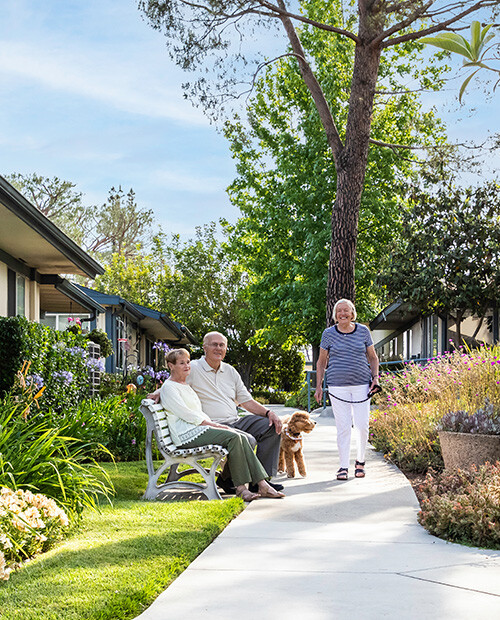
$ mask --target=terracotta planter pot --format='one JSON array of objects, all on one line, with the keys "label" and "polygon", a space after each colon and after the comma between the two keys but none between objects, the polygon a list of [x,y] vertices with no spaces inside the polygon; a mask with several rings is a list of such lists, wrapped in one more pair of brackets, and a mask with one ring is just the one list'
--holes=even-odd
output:
[{"label": "terracotta planter pot", "polygon": [[472,465],[481,465],[488,461],[493,463],[500,459],[500,436],[440,431],[439,436],[444,463],[446,469],[463,469],[468,468]]}]

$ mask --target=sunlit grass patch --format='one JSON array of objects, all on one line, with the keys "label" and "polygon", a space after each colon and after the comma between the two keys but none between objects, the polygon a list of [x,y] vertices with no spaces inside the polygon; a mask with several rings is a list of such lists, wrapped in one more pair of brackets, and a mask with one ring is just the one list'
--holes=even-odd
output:
[{"label": "sunlit grass patch", "polygon": [[100,514],[86,511],[82,528],[64,543],[28,564],[0,585],[0,605],[2,620],[29,620],[118,619],[134,618],[158,596],[242,509],[243,503],[237,498],[224,501],[150,502],[136,501],[144,491],[147,481],[144,462],[136,463],[105,464],[118,493],[114,507],[104,506]]}]

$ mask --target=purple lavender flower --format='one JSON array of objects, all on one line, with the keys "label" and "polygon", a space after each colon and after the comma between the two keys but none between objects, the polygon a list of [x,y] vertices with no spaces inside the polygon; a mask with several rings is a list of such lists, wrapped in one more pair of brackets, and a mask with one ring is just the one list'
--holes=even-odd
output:
[{"label": "purple lavender flower", "polygon": [[75,347],[70,347],[66,348],[67,352],[74,356],[80,357],[84,360],[88,355],[86,351],[82,347],[74,346]]},{"label": "purple lavender flower", "polygon": [[152,348],[163,352],[165,355],[171,350],[169,346],[165,343],[161,341],[156,341],[153,346]]}]

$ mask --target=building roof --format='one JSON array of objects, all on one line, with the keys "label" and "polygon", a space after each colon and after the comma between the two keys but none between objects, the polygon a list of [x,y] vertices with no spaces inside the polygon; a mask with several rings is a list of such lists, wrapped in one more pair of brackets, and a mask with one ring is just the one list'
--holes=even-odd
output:
[{"label": "building roof", "polygon": [[0,220],[3,224],[0,228],[0,249],[14,259],[27,267],[34,269],[42,274],[75,274],[84,275],[94,278],[98,275],[104,273],[103,267],[92,258],[15,189],[0,175]]},{"label": "building roof", "polygon": [[105,308],[79,288],[77,285],[68,280],[56,275],[42,275],[40,282],[40,310],[47,312],[66,313],[70,314],[77,313],[86,313],[90,311],[92,313],[105,313]]},{"label": "building roof", "polygon": [[417,307],[408,302],[404,302],[399,299],[382,310],[369,324],[370,330],[383,330],[394,331],[399,330],[409,324],[413,323],[421,315],[421,310]]},{"label": "building roof", "polygon": [[103,307],[115,307],[119,308],[134,321],[152,337],[158,340],[166,340],[173,344],[198,344],[195,338],[186,327],[172,319],[168,314],[137,304],[132,303],[117,295],[103,293],[83,286],[77,285],[79,289]]}]

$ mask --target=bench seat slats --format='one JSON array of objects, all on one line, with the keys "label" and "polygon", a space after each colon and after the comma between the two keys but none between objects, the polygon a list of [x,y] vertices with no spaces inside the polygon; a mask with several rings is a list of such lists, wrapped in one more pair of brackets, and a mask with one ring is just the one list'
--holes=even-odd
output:
[{"label": "bench seat slats", "polygon": [[[177,448],[173,442],[170,434],[166,414],[160,404],[155,404],[152,400],[144,399],[142,403],[140,409],[147,422],[146,451],[146,459],[149,477],[148,486],[144,495],[143,499],[156,499],[160,493],[175,486],[196,489],[202,491],[208,499],[222,499],[217,488],[215,481],[216,470],[222,459],[227,456],[228,451],[221,446],[210,444],[192,448]],[[153,435],[165,462],[155,471],[152,453],[152,439]],[[182,480],[182,477],[197,471],[205,480],[205,484]],[[198,462],[202,459],[212,459],[212,464],[209,470]],[[187,464],[191,466],[190,470],[177,471],[179,464]],[[167,482],[158,485],[159,478],[168,473]]]}]

